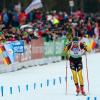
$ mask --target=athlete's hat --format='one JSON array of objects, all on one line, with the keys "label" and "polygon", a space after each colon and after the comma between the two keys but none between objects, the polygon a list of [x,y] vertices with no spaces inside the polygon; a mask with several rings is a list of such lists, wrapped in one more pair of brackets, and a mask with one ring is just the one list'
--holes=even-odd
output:
[{"label": "athlete's hat", "polygon": [[73,40],[73,42],[78,42],[78,37],[74,37]]}]

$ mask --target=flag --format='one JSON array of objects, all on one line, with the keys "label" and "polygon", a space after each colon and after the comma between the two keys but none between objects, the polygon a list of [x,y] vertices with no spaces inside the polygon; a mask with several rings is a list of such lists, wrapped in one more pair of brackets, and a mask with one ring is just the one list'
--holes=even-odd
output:
[{"label": "flag", "polygon": [[95,49],[96,47],[96,42],[92,39],[90,42],[90,47],[91,49]]},{"label": "flag", "polygon": [[2,54],[5,50],[5,49],[1,44],[0,46],[0,54]]},{"label": "flag", "polygon": [[11,64],[10,58],[8,56],[5,48],[4,45],[0,45],[0,53],[3,57],[3,60],[4,64],[8,64],[6,65]]},{"label": "flag", "polygon": [[25,9],[25,13],[27,14],[33,10],[36,9],[43,7],[41,0],[33,0],[31,4]]}]

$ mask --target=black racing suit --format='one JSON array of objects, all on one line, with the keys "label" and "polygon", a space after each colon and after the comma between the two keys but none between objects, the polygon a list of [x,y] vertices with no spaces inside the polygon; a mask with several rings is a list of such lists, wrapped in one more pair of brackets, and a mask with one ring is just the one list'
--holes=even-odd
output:
[{"label": "black racing suit", "polygon": [[[82,70],[83,66],[82,61],[82,57],[75,58],[71,56],[69,58],[70,64],[70,68],[73,70],[78,71]],[[79,47],[80,45],[80,49],[82,49],[86,50],[84,44],[82,43],[80,43]],[[72,43],[71,42],[68,46],[68,50],[72,49],[71,48]]]}]

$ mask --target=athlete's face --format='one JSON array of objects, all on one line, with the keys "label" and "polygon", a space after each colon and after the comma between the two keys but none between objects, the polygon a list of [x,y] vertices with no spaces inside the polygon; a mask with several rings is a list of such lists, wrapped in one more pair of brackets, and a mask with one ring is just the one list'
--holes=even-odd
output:
[{"label": "athlete's face", "polygon": [[77,47],[78,46],[78,42],[77,41],[73,41],[74,46]]}]

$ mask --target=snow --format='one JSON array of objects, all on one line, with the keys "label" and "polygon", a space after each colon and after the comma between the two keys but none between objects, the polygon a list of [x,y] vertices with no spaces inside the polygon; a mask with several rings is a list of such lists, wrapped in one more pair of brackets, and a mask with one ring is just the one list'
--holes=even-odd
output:
[{"label": "snow", "polygon": [[[72,79],[72,75],[71,71],[69,67],[69,63],[68,61],[64,61],[53,63],[47,65],[31,67],[25,69],[19,70],[15,72],[11,72],[2,74],[0,74],[0,100],[52,100],[50,99],[55,100],[100,100],[100,78],[99,80],[100,71],[99,73],[100,67],[99,68],[100,63],[99,59],[100,57],[100,53],[94,53],[96,54],[91,54],[87,55],[87,63],[89,76],[90,94],[89,94],[86,96],[75,96],[75,89],[74,84]],[[83,57],[83,73],[85,85],[85,89],[87,93],[88,90],[87,78],[86,69],[86,59],[84,55]],[[66,94],[66,83],[65,79],[66,73],[66,65],[68,68],[67,67],[68,71],[68,91]],[[2,95],[1,88],[3,85],[3,97]]]}]

